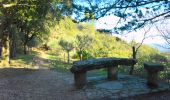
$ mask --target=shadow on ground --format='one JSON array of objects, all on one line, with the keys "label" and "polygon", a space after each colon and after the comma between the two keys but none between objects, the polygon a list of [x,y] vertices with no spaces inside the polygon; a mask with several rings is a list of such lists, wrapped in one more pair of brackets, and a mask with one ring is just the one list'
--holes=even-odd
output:
[{"label": "shadow on ground", "polygon": [[0,78],[4,78],[15,77],[24,75],[31,74],[36,71],[37,71],[37,69],[33,69],[23,68],[1,68],[0,71]]}]

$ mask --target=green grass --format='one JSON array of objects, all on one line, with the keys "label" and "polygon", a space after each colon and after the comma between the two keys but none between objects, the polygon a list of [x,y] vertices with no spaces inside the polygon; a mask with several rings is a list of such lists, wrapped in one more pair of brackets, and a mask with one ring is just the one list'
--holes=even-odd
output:
[{"label": "green grass", "polygon": [[69,72],[72,65],[73,64],[68,64],[57,60],[53,60],[51,64],[52,64],[53,68],[53,69],[64,72]]},{"label": "green grass", "polygon": [[17,57],[13,59],[11,59],[10,67],[19,68],[33,68],[32,64],[33,62],[33,58],[36,56],[34,54],[24,55],[20,55],[22,54],[18,55],[17,56]]},{"label": "green grass", "polygon": [[107,74],[107,70],[103,68],[104,69],[99,69],[88,71],[87,74],[88,77],[99,76],[106,76]]},{"label": "green grass", "polygon": [[31,68],[32,69],[33,68],[32,63],[33,65],[33,59],[35,56],[39,56],[40,54],[38,52],[34,51],[29,54],[24,55],[26,54],[17,54],[17,56],[16,57],[11,59],[10,61],[10,65],[8,66],[6,66],[0,65],[0,68]]}]

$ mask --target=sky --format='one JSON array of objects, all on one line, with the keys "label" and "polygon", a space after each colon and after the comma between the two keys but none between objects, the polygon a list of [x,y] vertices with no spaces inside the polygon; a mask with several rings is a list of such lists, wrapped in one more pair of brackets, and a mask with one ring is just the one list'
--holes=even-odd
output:
[{"label": "sky", "polygon": [[[170,50],[161,47],[162,45],[166,45],[166,44],[165,40],[161,37],[159,32],[158,32],[156,28],[152,27],[148,33],[147,33],[146,37],[148,37],[144,40],[144,44],[147,44],[158,49],[163,52],[169,51]],[[114,16],[105,16],[107,17],[100,18],[100,19],[96,21],[95,25],[96,29],[113,29],[116,25],[119,19],[118,17]],[[120,34],[122,35],[116,34],[112,34],[115,36],[119,37],[128,42],[132,41],[133,40],[134,40],[139,43],[141,43],[142,40],[144,36],[145,31],[146,31],[150,28],[146,27],[145,28],[140,30],[140,31],[133,32],[126,34]]]}]

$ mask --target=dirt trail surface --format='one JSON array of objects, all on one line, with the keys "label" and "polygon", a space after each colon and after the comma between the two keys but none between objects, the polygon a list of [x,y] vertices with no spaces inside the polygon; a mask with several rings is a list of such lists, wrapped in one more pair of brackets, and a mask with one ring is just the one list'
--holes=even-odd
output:
[{"label": "dirt trail surface", "polygon": [[12,76],[5,78],[1,78],[0,83],[0,100],[83,100],[83,99],[85,100],[85,98],[83,95],[83,93],[77,93],[77,91],[74,91],[73,87],[62,79],[62,74],[55,71],[44,69],[39,69],[41,70],[30,72],[32,71],[20,70],[21,71],[26,71],[27,74],[26,75],[16,76]]},{"label": "dirt trail surface", "polygon": [[[54,70],[52,70],[39,66],[39,69],[37,70],[23,69],[14,69],[10,68],[4,69],[0,69],[0,100],[86,100],[86,99],[85,95],[81,92],[75,91],[74,86],[69,83],[69,81],[72,76],[65,74],[61,72],[58,72]],[[42,66],[42,61],[40,61],[41,63]]]},{"label": "dirt trail surface", "polygon": [[[89,100],[88,95],[87,97],[87,92],[83,90],[76,90],[73,85],[73,78],[72,74],[59,72],[55,70],[51,70],[40,66],[38,70],[22,69],[14,69],[10,68],[6,69],[0,69],[0,100]],[[170,96],[170,92],[165,92],[161,93],[158,93],[146,95],[137,96],[133,97],[123,98],[120,100],[169,100]],[[112,100],[108,98],[110,97],[103,97],[105,98],[101,98],[101,100]],[[100,100],[98,99],[92,98],[94,99],[92,100]]]}]

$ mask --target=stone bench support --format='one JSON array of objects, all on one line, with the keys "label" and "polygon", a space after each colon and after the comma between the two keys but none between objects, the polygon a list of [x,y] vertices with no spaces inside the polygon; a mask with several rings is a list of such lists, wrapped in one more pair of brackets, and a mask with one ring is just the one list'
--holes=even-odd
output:
[{"label": "stone bench support", "polygon": [[158,87],[158,82],[157,84],[158,76],[158,72],[152,72],[148,71],[147,80],[147,85],[151,87],[153,86],[154,87]]},{"label": "stone bench support", "polygon": [[110,66],[112,67],[108,67],[108,79],[109,81],[113,80],[117,80],[118,78],[118,66]]},{"label": "stone bench support", "polygon": [[76,88],[79,89],[83,88],[83,86],[85,86],[87,82],[86,76],[86,72],[77,72],[75,73],[74,74],[74,79]]},{"label": "stone bench support", "polygon": [[164,66],[160,64],[152,63],[144,63],[144,67],[147,72],[147,85],[152,88],[153,87],[158,87],[159,86],[157,80],[158,82],[158,76],[159,72],[164,70]]}]

